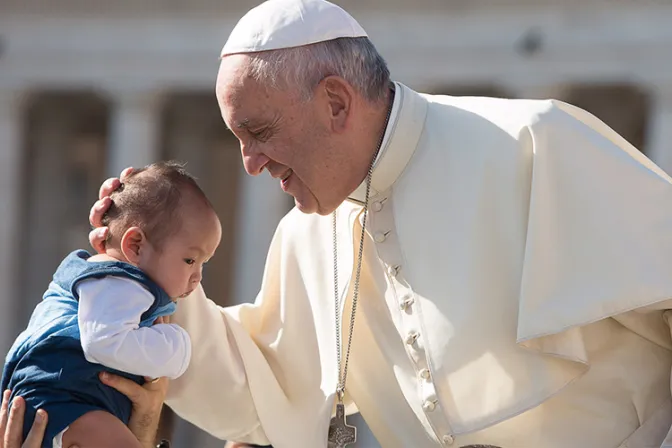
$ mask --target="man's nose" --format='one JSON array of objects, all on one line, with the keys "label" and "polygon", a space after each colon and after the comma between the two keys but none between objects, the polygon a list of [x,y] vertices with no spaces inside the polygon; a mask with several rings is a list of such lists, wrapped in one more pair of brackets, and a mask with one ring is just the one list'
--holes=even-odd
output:
[{"label": "man's nose", "polygon": [[245,169],[248,174],[252,176],[256,176],[262,173],[265,166],[269,163],[270,159],[265,155],[263,153],[252,150],[246,145],[241,144],[241,152]]}]

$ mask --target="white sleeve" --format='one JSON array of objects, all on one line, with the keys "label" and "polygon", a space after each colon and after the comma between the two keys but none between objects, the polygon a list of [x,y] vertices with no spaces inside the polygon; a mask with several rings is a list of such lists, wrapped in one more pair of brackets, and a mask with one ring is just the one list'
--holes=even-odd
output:
[{"label": "white sleeve", "polygon": [[155,297],[139,283],[129,279],[117,277],[106,277],[102,279],[92,279],[83,281],[78,285],[79,303],[78,320],[81,343],[87,361],[129,373],[154,378],[165,376],[174,379],[182,375],[188,367],[191,355],[191,343],[188,333],[177,324],[159,324],[148,327],[139,327],[142,314],[149,309]]}]

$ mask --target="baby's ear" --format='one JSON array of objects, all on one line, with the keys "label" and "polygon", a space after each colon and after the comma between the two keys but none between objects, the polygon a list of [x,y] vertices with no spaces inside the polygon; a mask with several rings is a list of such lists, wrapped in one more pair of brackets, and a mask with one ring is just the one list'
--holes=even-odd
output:
[{"label": "baby's ear", "polygon": [[138,227],[132,227],[127,229],[121,240],[121,250],[125,258],[132,264],[136,265],[140,262],[141,256],[141,252],[147,243],[147,239],[143,231]]}]

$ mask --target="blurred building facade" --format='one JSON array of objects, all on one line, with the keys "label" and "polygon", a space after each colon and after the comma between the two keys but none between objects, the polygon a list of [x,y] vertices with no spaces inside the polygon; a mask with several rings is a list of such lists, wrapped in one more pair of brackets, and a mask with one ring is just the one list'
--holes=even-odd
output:
[{"label": "blurred building facade", "polygon": [[[15,336],[23,328],[61,258],[73,248],[88,248],[88,211],[104,178],[117,175],[122,168],[170,158],[187,162],[187,169],[196,175],[217,209],[224,229],[221,248],[206,270],[204,283],[209,296],[222,306],[254,300],[271,236],[279,220],[293,204],[267,175],[254,178],[244,175],[236,142],[221,120],[213,92],[219,51],[240,15],[258,2],[247,0],[186,0],[94,2],[79,0],[0,0],[0,352],[5,353]],[[661,0],[423,0],[337,0],[361,22],[390,65],[394,79],[426,93],[562,99],[584,108],[604,120],[667,171],[672,171],[672,3]],[[216,447],[222,444],[176,418],[173,438],[177,446]],[[377,446],[364,429],[359,447]]]}]

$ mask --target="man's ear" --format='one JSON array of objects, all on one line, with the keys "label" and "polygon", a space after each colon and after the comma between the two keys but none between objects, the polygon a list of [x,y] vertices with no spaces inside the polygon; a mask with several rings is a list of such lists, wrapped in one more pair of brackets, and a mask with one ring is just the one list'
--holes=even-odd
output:
[{"label": "man's ear", "polygon": [[342,132],[346,127],[347,121],[350,114],[354,99],[355,92],[350,84],[342,78],[338,76],[331,75],[323,79],[321,83],[328,102],[330,118],[332,129],[336,132]]},{"label": "man's ear", "polygon": [[138,227],[132,227],[127,229],[121,240],[121,251],[125,258],[132,264],[137,265],[140,261],[141,257],[141,253],[148,243],[147,239],[143,231]]}]

